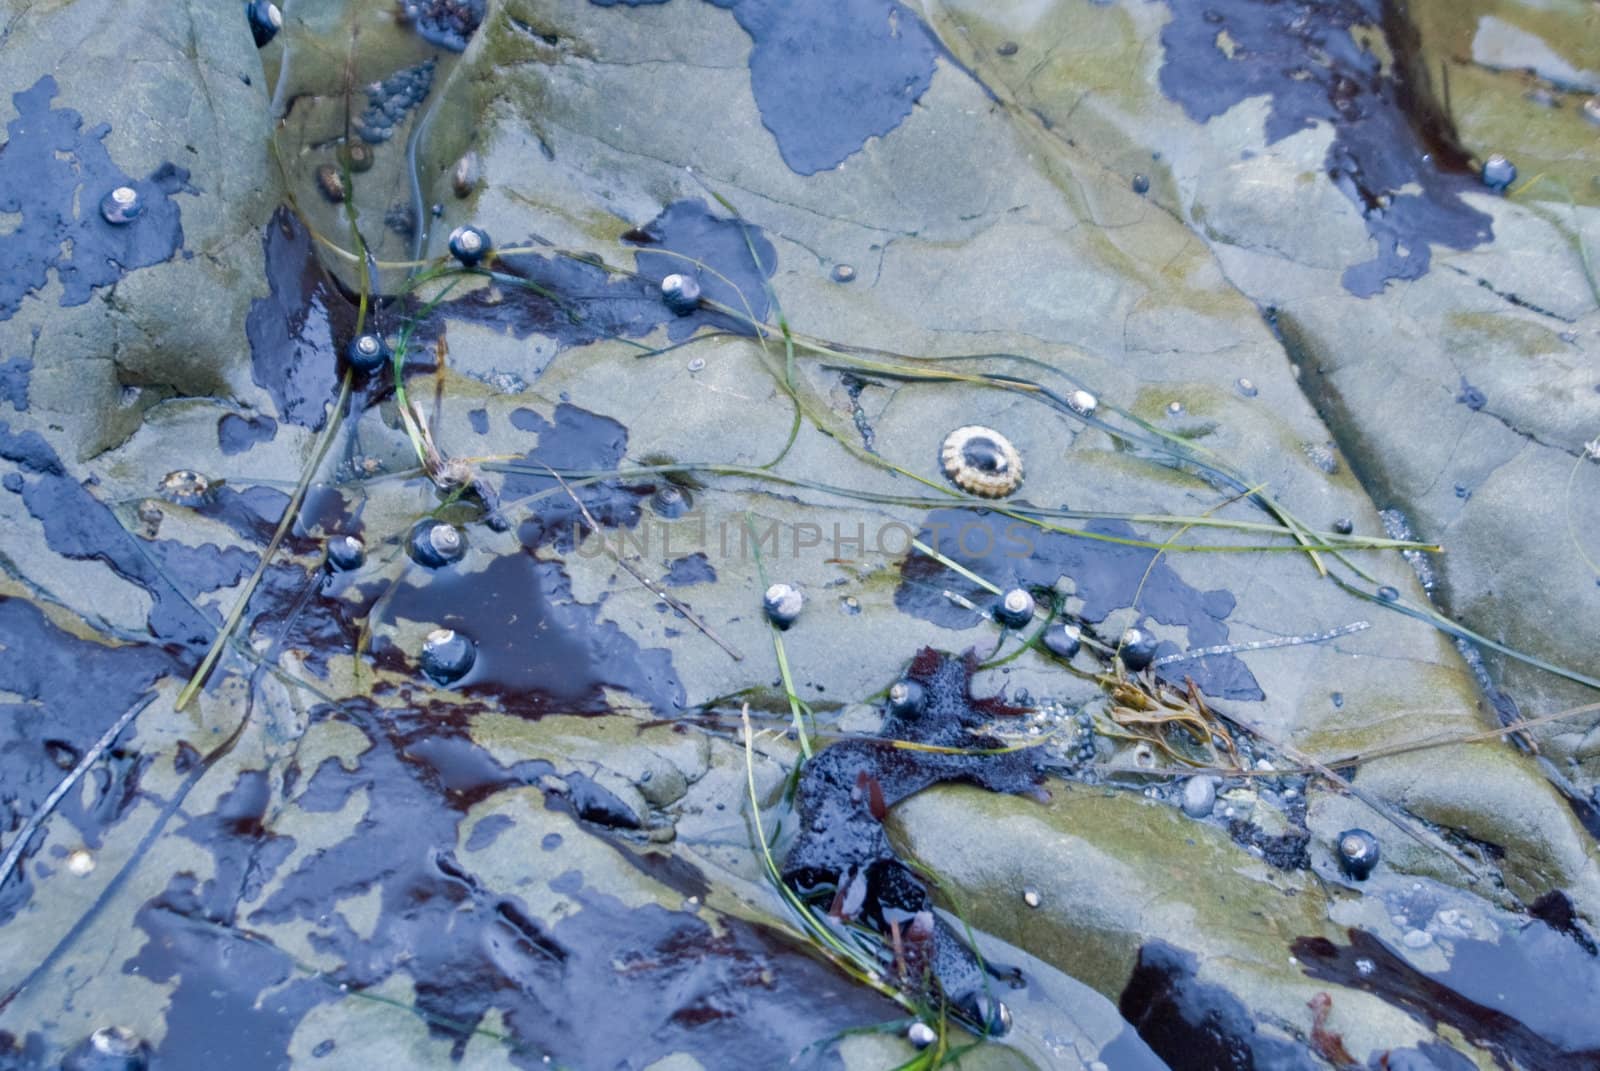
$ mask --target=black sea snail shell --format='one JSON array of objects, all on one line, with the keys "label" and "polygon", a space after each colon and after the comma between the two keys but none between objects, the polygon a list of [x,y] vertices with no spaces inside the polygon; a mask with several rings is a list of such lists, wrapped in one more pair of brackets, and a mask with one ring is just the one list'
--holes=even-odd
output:
[{"label": "black sea snail shell", "polygon": [[354,337],[347,347],[346,358],[352,367],[361,371],[368,372],[381,368],[392,356],[392,352],[382,336],[371,332]]},{"label": "black sea snail shell", "polygon": [[449,252],[465,267],[474,267],[488,254],[492,247],[492,243],[488,234],[476,226],[463,225],[452,231],[448,240]]},{"label": "black sea snail shell", "polygon": [[436,629],[429,633],[425,639],[419,660],[422,670],[431,680],[441,685],[449,685],[459,680],[469,672],[475,662],[476,652],[474,642],[452,629]]},{"label": "black sea snail shell", "polygon": [[804,601],[803,594],[795,587],[786,583],[775,583],[768,588],[764,595],[763,604],[764,611],[771,622],[780,629],[786,629],[796,621],[802,612]]},{"label": "black sea snail shell", "polygon": [[1052,653],[1061,658],[1069,659],[1075,656],[1081,648],[1081,631],[1077,626],[1058,621],[1050,626],[1043,635],[1044,646]]},{"label": "black sea snail shell", "polygon": [[1379,842],[1373,834],[1361,828],[1353,828],[1339,833],[1336,848],[1341,869],[1349,876],[1358,881],[1365,880],[1377,865],[1381,854]]},{"label": "black sea snail shell", "polygon": [[941,452],[941,465],[946,476],[960,489],[981,497],[998,498],[1011,494],[1021,485],[1023,473],[1021,456],[1014,445],[1002,434],[992,429],[970,424],[956,429],[945,438]]},{"label": "black sea snail shell", "polygon": [[246,14],[256,47],[262,48],[272,41],[282,27],[282,15],[278,7],[269,0],[251,0],[246,5]]},{"label": "black sea snail shell", "polygon": [[100,214],[109,223],[118,226],[130,223],[141,215],[144,207],[142,198],[133,186],[121,185],[109,191],[100,202]]},{"label": "black sea snail shell", "polygon": [[1486,186],[1495,191],[1503,191],[1515,182],[1518,173],[1516,167],[1502,154],[1496,153],[1489,156],[1482,166],[1481,179]]},{"label": "black sea snail shell", "polygon": [[918,682],[910,680],[900,680],[891,686],[887,694],[889,708],[892,713],[903,717],[916,713],[921,707],[924,696],[923,688]]},{"label": "black sea snail shell", "polygon": [[332,536],[327,542],[325,550],[328,566],[335,571],[350,571],[360,568],[365,559],[365,545],[358,537],[347,534]]},{"label": "black sea snail shell", "polygon": [[664,302],[673,313],[679,316],[685,316],[692,313],[698,308],[702,293],[701,285],[692,275],[672,274],[663,278],[660,288]]},{"label": "black sea snail shell", "polygon": [[1119,652],[1124,665],[1127,669],[1136,672],[1141,671],[1149,667],[1153,661],[1158,644],[1157,638],[1145,630],[1135,627],[1130,627],[1124,631],[1120,639]]},{"label": "black sea snail shell", "polygon": [[412,528],[408,541],[408,552],[416,562],[430,568],[439,568],[460,560],[465,552],[465,542],[460,533],[454,526],[440,521],[424,520]]},{"label": "black sea snail shell", "polygon": [[993,610],[995,618],[1000,624],[1013,629],[1021,628],[1031,621],[1035,610],[1035,601],[1029,592],[1021,588],[1014,588],[1005,592]]}]

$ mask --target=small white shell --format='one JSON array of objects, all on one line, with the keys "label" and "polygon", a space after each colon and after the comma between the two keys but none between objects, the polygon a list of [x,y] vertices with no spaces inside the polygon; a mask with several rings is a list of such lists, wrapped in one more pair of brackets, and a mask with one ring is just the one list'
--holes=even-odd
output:
[{"label": "small white shell", "polygon": [[1021,486],[1023,474],[1021,456],[1014,445],[1002,434],[987,427],[972,425],[955,429],[945,439],[940,453],[943,472],[958,487],[979,497],[998,498],[1012,494]]}]

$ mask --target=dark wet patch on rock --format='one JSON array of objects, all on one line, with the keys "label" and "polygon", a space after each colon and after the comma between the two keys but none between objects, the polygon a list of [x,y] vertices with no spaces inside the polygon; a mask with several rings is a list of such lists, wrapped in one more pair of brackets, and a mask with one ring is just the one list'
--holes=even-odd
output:
[{"label": "dark wet patch on rock", "polygon": [[47,545],[56,553],[73,560],[102,561],[118,575],[144,589],[153,600],[147,619],[150,634],[186,663],[197,659],[210,644],[215,628],[160,571],[135,536],[126,531],[111,510],[77,480],[71,477],[48,443],[35,432],[14,433],[0,421],[0,457],[19,465],[21,480],[8,482],[6,486],[21,496],[28,511],[41,524]]},{"label": "dark wet patch on rock", "polygon": [[667,586],[680,587],[715,582],[718,577],[705,552],[697,552],[674,560],[669,565],[663,581]]},{"label": "dark wet patch on rock", "polygon": [[[162,677],[176,672],[172,658],[154,647],[139,645],[112,647],[76,637],[58,628],[31,603],[0,595],[0,691],[16,696],[16,701],[0,703],[0,827],[6,846],[47,796],[121,714]],[[144,759],[128,743],[137,733],[137,725],[128,729],[87,778],[90,794],[68,793],[57,806],[55,815],[75,827],[87,848],[99,847],[101,830],[122,816],[135,799]],[[7,923],[32,895],[27,875],[35,857],[28,853],[0,893],[0,924]]]},{"label": "dark wet patch on rock", "polygon": [[[216,484],[208,493],[204,501],[193,508],[196,513],[225,524],[243,539],[264,547],[270,543],[291,500],[290,495],[274,487],[255,485],[237,489],[225,484]],[[349,513],[343,495],[333,487],[314,485],[308,489],[293,523],[285,533],[285,545],[300,554],[317,550],[319,535],[336,532],[357,534],[361,529]]]},{"label": "dark wet patch on rock", "polygon": [[[76,110],[50,107],[59,89],[54,78],[46,74],[31,87],[11,96],[19,117],[7,124],[8,141],[0,147],[0,214],[18,214],[21,218],[0,243],[0,322],[15,314],[26,295],[44,288],[53,269],[62,287],[61,307],[86,304],[95,288],[113,284],[127,272],[169,260],[183,244],[181,213],[173,195],[198,192],[188,185],[189,172],[165,162],[143,180],[130,177],[113,162],[103,142],[111,127],[103,123],[83,131],[83,118]],[[126,186],[136,190],[143,207],[137,219],[122,225],[109,223],[98,207],[110,190]]]},{"label": "dark wet patch on rock", "polygon": [[1529,908],[1530,915],[1557,931],[1565,935],[1591,956],[1600,955],[1600,951],[1593,937],[1585,928],[1571,899],[1562,890],[1552,890],[1537,899]]},{"label": "dark wet patch on rock", "polygon": [[489,419],[487,410],[483,408],[474,408],[467,413],[470,425],[475,434],[486,435],[489,430]]},{"label": "dark wet patch on rock", "polygon": [[[614,623],[600,620],[599,608],[574,602],[568,576],[558,562],[535,559],[531,551],[546,546],[570,553],[590,531],[582,512],[545,467],[558,472],[615,470],[627,450],[627,429],[616,420],[561,402],[548,421],[529,408],[514,414],[518,427],[538,434],[538,443],[515,472],[507,473],[500,492],[503,502],[523,505],[527,515],[517,533],[528,552],[500,556],[480,570],[452,569],[423,578],[410,576],[397,587],[388,605],[392,616],[455,630],[477,645],[474,667],[454,687],[468,694],[496,698],[510,711],[531,715],[557,711],[597,713],[606,709],[602,688],[626,689],[664,715],[679,711],[686,699],[666,649],[643,650]],[[594,519],[606,527],[637,525],[648,488],[633,489],[608,480],[571,487]],[[386,644],[377,653],[398,668],[408,665],[409,656]]]},{"label": "dark wet patch on rock", "polygon": [[894,740],[967,750],[1000,748],[1001,741],[978,731],[1001,715],[1021,713],[996,698],[976,699],[969,692],[975,657],[955,658],[924,647],[906,671],[918,700],[887,713],[878,739],[842,741],[822,750],[802,767],[796,801],[801,828],[784,861],[782,878],[805,897],[831,896],[830,915],[868,925],[887,940],[902,946],[906,976],[896,980],[914,990],[922,986],[923,971],[930,971],[938,992],[957,1012],[978,1025],[993,1024],[996,1009],[979,1007],[990,991],[989,973],[952,928],[933,913],[933,903],[920,877],[897,857],[882,824],[890,807],[927,787],[944,782],[964,782],[999,792],[1038,795],[1043,777],[1030,750],[980,756],[895,747]]},{"label": "dark wet patch on rock", "polygon": [[269,297],[253,300],[246,321],[254,382],[272,397],[280,419],[317,431],[326,421],[326,407],[335,400],[339,383],[338,352],[340,341],[352,334],[355,317],[352,308],[319,266],[309,233],[288,208],[278,208],[265,230],[263,242]]},{"label": "dark wet patch on rock", "polygon": [[[1265,131],[1269,145],[1322,121],[1336,131],[1325,161],[1328,177],[1361,210],[1368,233],[1379,247],[1375,259],[1346,269],[1342,284],[1362,298],[1380,293],[1389,281],[1419,278],[1429,269],[1432,244],[1465,250],[1492,239],[1492,219],[1464,202],[1462,194],[1482,191],[1442,112],[1429,98],[1426,75],[1415,63],[1415,32],[1405,21],[1403,5],[1386,5],[1376,0],[1167,0],[1173,17],[1160,34],[1166,57],[1160,75],[1161,90],[1197,122],[1206,122],[1252,96],[1269,96],[1272,104]],[[1360,42],[1362,30],[1382,31],[1394,68]]]},{"label": "dark wet patch on rock", "polygon": [[217,433],[219,448],[224,455],[231,456],[246,452],[260,443],[273,441],[277,432],[277,422],[266,416],[246,416],[229,412],[219,419]]},{"label": "dark wet patch on rock", "polygon": [[[352,124],[362,139],[371,144],[379,144],[393,137],[395,128],[405,121],[407,114],[425,99],[431,88],[435,67],[434,59],[429,59],[413,67],[402,69],[389,77],[366,87],[368,105]],[[432,0],[429,6],[435,7],[450,4],[453,0]],[[419,33],[422,25],[418,22]]]},{"label": "dark wet patch on rock", "polygon": [[[356,723],[371,742],[350,770],[337,758],[325,759],[290,805],[327,814],[365,796],[364,816],[346,840],[304,856],[271,895],[251,911],[259,885],[237,878],[245,894],[212,900],[223,881],[200,884],[183,874],[138,916],[150,939],[124,969],[177,983],[168,1023],[189,1024],[203,1011],[211,1017],[204,1028],[168,1032],[177,1066],[204,1066],[223,1058],[246,1071],[282,1067],[294,1029],[313,1006],[405,976],[414,990],[413,1009],[460,1059],[484,1016],[497,1012],[511,1061],[518,1067],[541,1068],[546,1057],[566,1066],[642,1066],[674,1052],[689,1053],[707,1066],[774,1066],[832,1031],[891,1018],[894,1006],[779,942],[764,929],[728,917],[714,929],[695,915],[652,906],[632,909],[585,885],[578,873],[529,872],[573,901],[577,909],[547,926],[518,898],[492,888],[455,854],[466,809],[502,790],[537,784],[554,770],[541,760],[504,767],[466,737],[462,721],[441,711],[384,711],[361,701],[313,712],[313,720],[335,717]],[[201,827],[221,877],[232,859],[261,857],[262,881],[281,867],[280,841],[262,833],[254,806],[226,803]],[[319,981],[297,974],[287,957],[242,928],[295,924],[310,924],[309,945],[336,964]],[[375,891],[380,905],[370,933],[359,932],[339,907],[340,901]],[[606,1008],[612,1029],[594,1031],[595,1008]],[[546,806],[569,811],[565,797],[549,796]],[[493,824],[493,836],[515,835],[515,826]]]},{"label": "dark wet patch on rock", "polygon": [[[635,257],[637,269],[659,301],[661,280],[672,274],[690,276],[699,283],[703,300],[717,302],[758,321],[764,321],[770,308],[765,282],[776,271],[777,253],[760,229],[738,219],[715,215],[705,203],[697,199],[672,202],[651,222],[625,233],[623,240],[638,247]],[[686,316],[669,315],[665,318],[672,341],[686,338],[702,325],[749,334],[751,329],[740,321],[702,308]],[[710,271],[702,271],[695,262],[702,262]]]},{"label": "dark wet patch on rock", "polygon": [[330,658],[354,654],[364,619],[387,586],[382,581],[357,586],[343,577],[325,577],[320,569],[309,571],[289,561],[268,567],[252,596],[246,616],[255,632],[280,642],[284,647],[298,652],[306,669],[326,679]]},{"label": "dark wet patch on rock", "polygon": [[465,846],[465,850],[469,852],[480,851],[489,847],[505,832],[515,826],[515,820],[505,814],[493,814],[485,817],[474,826]]},{"label": "dark wet patch on rock", "polygon": [[[708,272],[699,274],[704,296],[763,321],[769,307],[764,281],[776,271],[777,252],[759,228],[711,213],[702,200],[676,201],[648,224],[628,231],[624,239],[641,247],[636,257],[640,277],[614,277],[599,265],[565,256],[517,253],[496,257],[495,270],[526,281],[524,286],[505,281],[440,306],[441,316],[481,324],[521,339],[537,334],[553,339],[562,347],[586,345],[607,338],[641,338],[665,323],[673,340],[684,339],[702,326],[749,335],[754,332],[745,322],[703,308],[681,317],[669,310],[660,291],[661,278],[672,273],[694,273],[696,259],[732,282],[731,286]],[[542,372],[552,354],[521,371],[533,378]],[[761,259],[760,269],[749,252],[752,245]],[[682,256],[665,255],[667,249]]]},{"label": "dark wet patch on rock", "polygon": [[1543,921],[1534,920],[1519,931],[1505,933],[1498,943],[1467,939],[1454,940],[1447,970],[1437,973],[1421,972],[1375,935],[1358,929],[1348,930],[1349,944],[1342,947],[1325,938],[1300,938],[1290,948],[1308,976],[1372,993],[1431,1028],[1449,1025],[1473,1044],[1491,1052],[1500,1064],[1533,1068],[1600,1069],[1600,1022],[1590,1015],[1573,1015],[1574,1008],[1592,1007],[1600,996],[1600,961],[1582,945]]},{"label": "dark wet patch on rock", "polygon": [[[590,529],[581,511],[547,468],[560,472],[595,472],[616,469],[626,454],[628,431],[620,422],[567,403],[559,403],[548,421],[530,409],[517,409],[511,416],[516,428],[538,434],[538,443],[519,464],[520,471],[506,474],[500,497],[508,504],[522,502],[528,511],[527,519],[518,527],[519,538],[529,549],[549,545],[563,553],[572,552]],[[602,481],[573,486],[569,479],[568,485],[596,521],[607,527],[635,527],[641,518],[641,502],[649,493],[649,487],[632,488],[615,481]]]},{"label": "dark wet patch on rock", "polygon": [[[613,622],[601,620],[599,608],[574,600],[568,576],[557,562],[539,560],[527,552],[498,556],[481,570],[454,569],[400,582],[386,606],[391,617],[420,622],[435,628],[451,628],[477,644],[477,657],[471,670],[453,687],[467,695],[496,699],[508,712],[534,716],[550,713],[601,713],[608,709],[603,689],[626,690],[664,716],[682,711],[686,695],[666,649],[643,649]],[[411,656],[386,643],[376,650],[381,662],[399,667],[409,666]]]},{"label": "dark wet patch on rock", "polygon": [[[1185,628],[1190,649],[1227,645],[1229,632],[1225,620],[1235,607],[1235,597],[1226,590],[1201,591],[1185,583],[1163,558],[1155,560],[1155,550],[1042,530],[987,511],[942,510],[931,513],[917,539],[1003,589],[1020,587],[1048,594],[1062,576],[1070,578],[1082,605],[1077,617],[1091,626],[1104,620],[1112,611],[1134,605],[1144,616],[1161,624]],[[905,559],[894,601],[899,610],[949,628],[966,628],[975,622],[972,612],[953,603],[942,592],[950,590],[983,607],[994,602],[993,594],[925,555],[916,552]],[[1176,661],[1157,668],[1157,674],[1181,687],[1186,676],[1208,695],[1233,700],[1261,700],[1264,694],[1246,664],[1231,653]],[[1085,530],[1121,538],[1139,538],[1132,527],[1122,522],[1096,521]],[[1169,639],[1156,648],[1156,661],[1179,650]]]},{"label": "dark wet patch on rock", "polygon": [[[751,87],[765,127],[772,133],[785,163],[798,174],[808,175],[836,167],[864,146],[869,138],[886,135],[901,124],[930,85],[938,56],[944,53],[935,36],[908,7],[893,0],[822,0],[802,5],[783,0],[707,0],[731,12],[753,42],[750,57]],[[662,3],[666,0],[590,0],[598,6],[641,6]]]},{"label": "dark wet patch on rock", "polygon": [[1119,1011],[1157,1055],[1175,1068],[1202,1067],[1219,1071],[1252,1071],[1257,1068],[1278,1071],[1316,1071],[1323,1066],[1305,1046],[1261,1034],[1248,1007],[1222,986],[1197,980],[1198,956],[1157,939],[1141,946],[1134,971],[1119,1000]]},{"label": "dark wet patch on rock", "polygon": [[191,870],[173,875],[164,891],[138,910],[134,924],[148,936],[142,948],[122,964],[122,972],[158,983],[175,983],[164,1013],[164,1035],[151,1061],[155,1067],[201,1067],[223,1063],[243,1071],[277,1071],[287,1065],[286,1051],[298,1020],[314,1007],[338,997],[332,986],[300,973],[288,955],[239,928],[241,909],[256,899],[292,851],[295,841],[272,833],[263,825],[271,795],[266,771],[243,771],[211,813],[194,817],[176,832],[212,854],[214,875],[202,883]]},{"label": "dark wet patch on rock", "polygon": [[32,359],[19,357],[0,363],[0,401],[8,401],[17,412],[27,411],[29,407],[28,395],[33,364]]},{"label": "dark wet patch on rock", "polygon": [[[161,569],[188,598],[195,599],[201,594],[236,585],[253,572],[260,558],[256,555],[237,547],[220,548],[214,543],[192,546],[176,540],[152,540],[147,543],[147,550]],[[220,628],[221,616],[215,616],[216,623]]]}]

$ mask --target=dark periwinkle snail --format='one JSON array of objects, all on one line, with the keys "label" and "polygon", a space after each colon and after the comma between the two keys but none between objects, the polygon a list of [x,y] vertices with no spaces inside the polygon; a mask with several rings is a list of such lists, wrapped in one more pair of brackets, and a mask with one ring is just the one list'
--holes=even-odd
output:
[{"label": "dark periwinkle snail", "polygon": [[269,0],[249,0],[245,6],[245,12],[257,49],[264,47],[274,39],[282,26],[282,14],[278,7]]},{"label": "dark periwinkle snail", "polygon": [[911,716],[921,709],[924,697],[924,690],[918,682],[903,679],[892,685],[887,694],[889,710],[893,714],[903,717]]},{"label": "dark periwinkle snail", "polygon": [[462,266],[470,268],[479,264],[492,248],[492,242],[488,234],[480,228],[469,225],[463,225],[454,229],[449,236],[448,243],[449,252]]},{"label": "dark periwinkle snail", "polygon": [[1123,632],[1119,644],[1119,654],[1124,665],[1129,671],[1138,672],[1144,670],[1152,664],[1158,644],[1157,638],[1145,630],[1135,627],[1130,627]]},{"label": "dark periwinkle snail", "polygon": [[1020,629],[1031,621],[1035,610],[1035,601],[1029,592],[1021,588],[1014,588],[1005,592],[993,611],[996,621],[1008,628]]},{"label": "dark periwinkle snail", "polygon": [[769,620],[780,629],[787,629],[797,620],[802,611],[804,603],[803,594],[795,587],[786,583],[775,583],[768,588],[763,598],[763,608]]},{"label": "dark periwinkle snail", "polygon": [[1381,854],[1379,841],[1371,832],[1360,828],[1353,828],[1339,833],[1336,848],[1336,852],[1341,869],[1354,880],[1363,881],[1371,874],[1379,861]]},{"label": "dark periwinkle snail", "polygon": [[1048,627],[1043,636],[1043,644],[1052,654],[1064,659],[1072,659],[1081,649],[1081,630],[1076,626],[1061,621]]},{"label": "dark periwinkle snail", "polygon": [[330,570],[342,572],[352,571],[361,567],[365,560],[365,546],[361,539],[353,535],[343,534],[330,537],[325,548],[326,559]]},{"label": "dark periwinkle snail", "polygon": [[369,372],[382,368],[393,355],[384,338],[380,335],[368,332],[353,338],[346,348],[346,358],[351,366],[360,371]]},{"label": "dark periwinkle snail", "polygon": [[1516,167],[1501,153],[1490,154],[1482,166],[1481,179],[1485,186],[1497,192],[1502,192],[1515,182],[1518,173]]},{"label": "dark periwinkle snail", "polygon": [[460,560],[465,552],[465,542],[460,532],[450,524],[430,519],[422,521],[413,527],[407,541],[408,552],[415,561],[429,568],[440,568]]},{"label": "dark periwinkle snail", "polygon": [[702,295],[701,285],[694,277],[681,274],[671,274],[662,279],[660,286],[662,297],[669,310],[679,316],[686,316],[692,313],[698,308]]},{"label": "dark periwinkle snail", "polygon": [[99,207],[102,218],[108,223],[119,226],[131,223],[141,215],[144,207],[142,197],[133,186],[121,185],[108,192],[102,199]]},{"label": "dark periwinkle snail", "polygon": [[470,639],[451,629],[442,628],[431,631],[424,640],[419,661],[423,673],[438,685],[447,686],[460,680],[471,670],[476,658],[475,644]]}]

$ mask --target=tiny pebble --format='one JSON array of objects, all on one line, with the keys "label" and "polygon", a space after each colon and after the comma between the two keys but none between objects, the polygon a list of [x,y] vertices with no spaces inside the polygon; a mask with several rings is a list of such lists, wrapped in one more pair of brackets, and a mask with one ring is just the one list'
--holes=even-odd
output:
[{"label": "tiny pebble", "polygon": [[1024,889],[1023,894],[1023,899],[1026,905],[1031,908],[1035,908],[1039,907],[1042,901],[1040,894],[1036,889],[1029,887]]},{"label": "tiny pebble", "polygon": [[925,1023],[919,1021],[911,1024],[907,1032],[907,1039],[916,1049],[923,1049],[933,1044],[938,1039],[935,1031]]},{"label": "tiny pebble", "polygon": [[1147,193],[1150,187],[1150,181],[1147,175],[1142,173],[1138,173],[1133,176],[1131,185],[1134,193],[1142,195]]},{"label": "tiny pebble", "polygon": [[1399,593],[1397,589],[1391,586],[1381,586],[1377,591],[1377,596],[1382,600],[1391,602],[1397,601],[1399,597]]},{"label": "tiny pebble", "polygon": [[999,55],[1009,57],[1017,54],[1019,50],[1019,46],[1016,42],[1008,40],[1000,44],[996,50]]},{"label": "tiny pebble", "polygon": [[1407,948],[1418,949],[1424,948],[1431,944],[1433,940],[1432,935],[1422,929],[1410,929],[1403,934],[1402,941]]},{"label": "tiny pebble", "polygon": [[1168,414],[1173,416],[1180,415],[1184,412],[1184,407],[1181,401],[1174,400],[1170,402],[1167,407]]},{"label": "tiny pebble", "polygon": [[1353,531],[1353,521],[1348,518],[1340,518],[1333,522],[1333,530],[1337,533],[1343,535],[1350,535]]},{"label": "tiny pebble", "polygon": [[838,264],[832,269],[831,276],[834,281],[840,283],[847,283],[853,281],[856,277],[856,271],[853,266],[846,264]]},{"label": "tiny pebble", "polygon": [[76,876],[85,876],[93,871],[96,865],[93,855],[85,849],[79,849],[72,852],[68,857],[67,866],[69,871]]},{"label": "tiny pebble", "polygon": [[1197,775],[1187,779],[1184,783],[1181,801],[1181,807],[1185,814],[1192,818],[1204,818],[1211,814],[1215,804],[1216,794],[1216,783],[1214,778],[1206,775]]},{"label": "tiny pebble", "polygon": [[1590,122],[1600,125],[1600,95],[1589,97],[1583,104],[1582,109],[1585,116]]},{"label": "tiny pebble", "polygon": [[693,373],[701,372],[706,366],[706,362],[703,358],[695,357],[690,360],[687,364],[687,370]]},{"label": "tiny pebble", "polygon": [[1241,394],[1247,397],[1256,397],[1258,393],[1258,389],[1250,378],[1240,377],[1236,382],[1237,387]]}]

